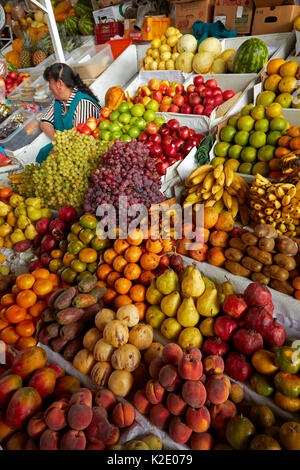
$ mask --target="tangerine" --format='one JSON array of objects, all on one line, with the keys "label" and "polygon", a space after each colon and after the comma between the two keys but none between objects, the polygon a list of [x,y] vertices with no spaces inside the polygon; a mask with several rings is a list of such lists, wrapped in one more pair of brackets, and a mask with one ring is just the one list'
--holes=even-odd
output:
[{"label": "tangerine", "polygon": [[146,293],[146,288],[144,285],[140,284],[136,284],[130,289],[129,293],[129,297],[135,302],[141,302],[145,301]]},{"label": "tangerine", "polygon": [[109,248],[104,252],[103,256],[103,260],[104,258],[105,263],[109,264],[113,264],[114,259],[118,256],[118,255],[113,248]]},{"label": "tangerine", "polygon": [[39,317],[44,310],[45,310],[47,306],[47,302],[44,300],[39,300],[33,306],[29,308],[29,314],[33,317]]},{"label": "tangerine", "polygon": [[128,241],[130,245],[136,246],[140,245],[143,241],[143,232],[139,229],[135,229],[131,231],[130,231],[127,236],[127,241]]},{"label": "tangerine", "polygon": [[19,337],[19,336],[16,332],[15,328],[12,326],[8,326],[7,328],[3,329],[0,333],[0,340],[1,340],[8,344],[14,344],[18,341]]},{"label": "tangerine", "polygon": [[107,283],[105,281],[101,280],[99,280],[98,282],[97,280],[96,286],[99,287],[107,287]]},{"label": "tangerine", "polygon": [[71,263],[75,257],[75,255],[68,252],[66,254],[65,252],[63,259],[63,263],[65,267],[70,267]]},{"label": "tangerine", "polygon": [[79,253],[79,260],[86,263],[94,263],[97,259],[97,251],[92,248],[83,248]]},{"label": "tangerine", "polygon": [[36,280],[37,279],[48,279],[50,275],[50,273],[47,269],[43,268],[39,268],[32,273]]},{"label": "tangerine", "polygon": [[11,293],[10,293],[3,295],[1,299],[1,305],[5,307],[7,307],[13,305],[15,302],[15,295]]},{"label": "tangerine", "polygon": [[144,284],[142,285],[148,286],[150,285],[152,280],[155,278],[155,274],[151,271],[149,271],[145,270],[144,272],[143,270],[139,278],[139,283]]},{"label": "tangerine", "polygon": [[127,262],[125,258],[123,256],[119,255],[114,259],[113,264],[113,269],[118,272],[123,272],[124,269],[127,264]]},{"label": "tangerine", "polygon": [[113,247],[116,253],[120,255],[124,255],[123,254],[130,245],[129,244],[126,239],[119,239],[115,240]]},{"label": "tangerine", "polygon": [[37,279],[33,286],[33,290],[36,295],[40,297],[46,296],[48,294],[53,291],[53,286],[52,282],[48,279]]},{"label": "tangerine", "polygon": [[97,270],[97,275],[100,280],[102,280],[106,281],[107,277],[108,277],[109,273],[113,271],[112,267],[108,264],[106,264],[104,263],[99,266]]},{"label": "tangerine", "polygon": [[145,302],[139,301],[140,302],[135,302],[134,305],[138,308],[139,312],[139,321],[142,321],[145,317],[147,309],[147,306]]},{"label": "tangerine", "polygon": [[16,299],[17,304],[25,309],[26,309],[32,306],[36,303],[37,299],[37,295],[36,294],[33,290],[27,289],[25,290],[23,290],[17,294]]},{"label": "tangerine", "polygon": [[23,290],[27,289],[31,289],[35,281],[35,279],[34,275],[25,273],[18,276],[16,280],[16,285],[19,289]]},{"label": "tangerine", "polygon": [[21,322],[16,326],[16,333],[20,335],[22,337],[28,337],[33,335],[35,331],[35,327],[34,323],[30,320],[25,320]]},{"label": "tangerine", "polygon": [[296,276],[293,280],[292,283],[293,287],[297,290],[300,290],[300,276]]},{"label": "tangerine", "polygon": [[107,284],[109,287],[113,287],[116,280],[122,277],[121,273],[113,271],[111,272],[110,272],[107,278]]},{"label": "tangerine", "polygon": [[157,268],[159,264],[160,257],[157,254],[153,253],[146,253],[142,255],[140,259],[140,264],[143,270],[153,270]]},{"label": "tangerine", "polygon": [[9,326],[9,322],[2,319],[0,319],[0,331]]},{"label": "tangerine", "polygon": [[64,254],[64,252],[60,249],[55,249],[51,251],[50,254],[53,257],[51,258],[58,259],[63,258]]},{"label": "tangerine", "polygon": [[281,58],[277,58],[279,59],[272,59],[268,62],[267,67],[267,74],[269,75],[278,74],[280,69],[281,65],[285,64],[285,60]]},{"label": "tangerine", "polygon": [[124,254],[124,257],[126,261],[130,262],[137,263],[142,255],[142,249],[139,247],[133,246],[129,246],[131,247],[127,248]]},{"label": "tangerine", "polygon": [[120,294],[122,295],[117,295],[115,299],[114,300],[113,304],[114,308],[118,309],[119,308],[124,305],[127,305],[132,303],[132,299],[126,294]]},{"label": "tangerine", "polygon": [[26,337],[24,336],[19,338],[16,344],[16,346],[18,350],[22,350],[27,348],[36,346],[37,342],[37,340],[33,337],[32,336]]},{"label": "tangerine", "polygon": [[163,245],[159,239],[155,240],[148,239],[146,243],[146,249],[151,253],[155,253],[157,254],[161,252],[163,248]]},{"label": "tangerine", "polygon": [[126,278],[132,281],[133,280],[137,280],[140,276],[142,271],[139,265],[135,263],[128,263],[125,267],[123,273]]},{"label": "tangerine", "polygon": [[114,289],[110,288],[107,288],[106,292],[103,298],[104,303],[109,305],[113,303],[114,299],[116,298],[118,294],[117,293]]},{"label": "tangerine", "polygon": [[117,279],[114,284],[114,290],[119,294],[127,294],[130,290],[132,286],[132,282],[129,279],[122,277],[118,279]]}]

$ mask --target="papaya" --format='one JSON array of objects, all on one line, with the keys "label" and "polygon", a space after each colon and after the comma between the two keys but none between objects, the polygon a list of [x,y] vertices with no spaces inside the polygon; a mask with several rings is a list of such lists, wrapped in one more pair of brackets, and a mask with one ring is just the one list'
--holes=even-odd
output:
[{"label": "papaya", "polygon": [[65,291],[65,289],[63,288],[59,288],[61,289],[58,289],[53,293],[52,294],[49,298],[48,301],[48,306],[50,307],[54,307],[54,303],[55,301],[61,293]]},{"label": "papaya", "polygon": [[78,285],[78,289],[80,293],[89,293],[96,285],[97,281],[97,277],[93,275],[91,275],[81,280]]},{"label": "papaya", "polygon": [[18,389],[22,387],[23,383],[22,379],[19,375],[13,374],[4,377],[0,379],[0,408],[4,408],[7,404],[13,393]]},{"label": "papaya", "polygon": [[66,375],[57,379],[56,384],[54,391],[54,397],[55,399],[59,399],[66,394],[71,394],[71,395],[77,391],[80,387],[80,381],[76,377],[68,375]]},{"label": "papaya", "polygon": [[48,367],[37,369],[30,378],[28,385],[36,389],[39,393],[43,399],[49,397],[53,392],[55,387],[56,381],[56,376],[54,370]]},{"label": "papaya", "polygon": [[105,294],[107,289],[105,287],[101,287],[95,286],[89,293],[89,295],[91,295],[97,299],[97,301],[98,301],[103,298]]},{"label": "papaya", "polygon": [[83,308],[89,307],[97,302],[97,297],[96,299],[93,295],[87,294],[78,294],[73,300],[72,304],[74,307]]},{"label": "papaya", "polygon": [[67,289],[66,289],[55,299],[54,303],[54,307],[59,310],[65,309],[71,305],[73,297],[77,294],[77,290],[75,287],[71,287]]},{"label": "papaya", "polygon": [[35,388],[31,387],[23,387],[16,391],[10,400],[6,412],[5,423],[10,427],[16,429],[21,429],[28,419],[32,416],[39,411],[42,405],[42,399],[39,393]]},{"label": "papaya", "polygon": [[58,312],[57,311],[56,317],[59,324],[63,325],[71,323],[77,321],[83,316],[84,312],[84,310],[79,308],[73,307],[69,307],[65,309]]},{"label": "papaya", "polygon": [[38,346],[34,346],[21,351],[17,355],[14,360],[12,366],[12,372],[20,376],[23,380],[27,378],[31,373],[37,369],[44,367],[47,361],[47,354],[45,350]]},{"label": "papaya", "polygon": [[61,327],[60,332],[60,336],[66,340],[72,340],[78,336],[81,333],[85,326],[84,322],[79,321],[77,322],[70,323]]}]

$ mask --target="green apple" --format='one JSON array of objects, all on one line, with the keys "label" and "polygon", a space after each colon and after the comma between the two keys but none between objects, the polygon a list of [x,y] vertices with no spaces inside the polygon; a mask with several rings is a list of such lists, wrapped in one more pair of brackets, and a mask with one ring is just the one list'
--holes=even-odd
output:
[{"label": "green apple", "polygon": [[130,111],[132,116],[138,117],[142,117],[145,112],[145,108],[142,103],[137,103],[132,107]]},{"label": "green apple", "polygon": [[150,122],[155,120],[156,116],[156,115],[155,111],[148,109],[150,110],[145,111],[144,115],[143,113],[143,118],[144,118],[146,122]]}]

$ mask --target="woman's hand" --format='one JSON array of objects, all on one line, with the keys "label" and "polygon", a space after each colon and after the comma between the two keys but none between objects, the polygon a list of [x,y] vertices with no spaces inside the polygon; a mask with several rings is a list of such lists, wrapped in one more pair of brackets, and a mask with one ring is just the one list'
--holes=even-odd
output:
[{"label": "woman's hand", "polygon": [[43,121],[41,122],[40,123],[40,127],[43,132],[52,140],[54,138],[55,130],[53,125],[49,123]]}]

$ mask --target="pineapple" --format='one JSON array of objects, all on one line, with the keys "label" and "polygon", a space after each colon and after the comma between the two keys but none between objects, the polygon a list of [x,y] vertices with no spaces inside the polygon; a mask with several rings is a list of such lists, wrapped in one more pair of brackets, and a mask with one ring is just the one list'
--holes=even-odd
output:
[{"label": "pineapple", "polygon": [[36,66],[45,60],[49,54],[50,46],[52,44],[50,35],[47,33],[42,33],[41,37],[37,43],[36,42],[35,52],[34,52],[32,57],[33,61],[33,65]]},{"label": "pineapple", "polygon": [[32,55],[33,43],[29,33],[25,33],[23,37],[24,42],[23,44],[23,48],[20,54],[20,68],[28,68],[32,66]]}]

